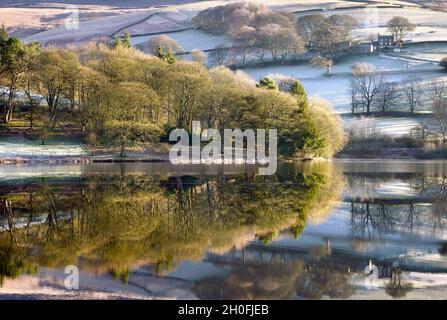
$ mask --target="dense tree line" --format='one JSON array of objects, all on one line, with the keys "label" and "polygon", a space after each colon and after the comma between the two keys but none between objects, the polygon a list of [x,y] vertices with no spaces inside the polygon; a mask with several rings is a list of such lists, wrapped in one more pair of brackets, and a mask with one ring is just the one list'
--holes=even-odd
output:
[{"label": "dense tree line", "polygon": [[276,62],[282,62],[292,59],[300,58],[306,50],[311,50],[324,57],[336,59],[350,48],[351,30],[357,25],[357,21],[351,16],[335,14],[327,17],[321,14],[314,14],[302,16],[297,19],[293,14],[268,10],[265,6],[248,3],[234,3],[228,5],[211,8],[202,11],[191,20],[195,26],[205,32],[219,35],[226,34],[233,40],[234,44],[231,49],[222,45],[217,46],[210,56],[210,61],[221,65],[230,60],[237,60],[243,64],[255,60],[264,63],[267,59]]},{"label": "dense tree line", "polygon": [[[343,135],[339,123],[333,120],[328,128],[323,117],[330,117],[328,109],[308,102],[304,90],[284,92],[274,89],[256,86],[246,75],[221,67],[207,69],[199,62],[178,61],[169,52],[160,47],[160,55],[151,56],[129,47],[124,40],[114,41],[112,46],[94,44],[74,49],[40,48],[38,44],[25,44],[14,37],[9,37],[3,29],[0,40],[1,68],[1,82],[6,88],[3,92],[3,120],[6,126],[11,125],[13,119],[26,120],[29,131],[43,136],[51,130],[75,130],[90,144],[120,146],[122,156],[128,147],[141,143],[157,142],[166,138],[173,127],[190,129],[193,120],[201,121],[203,128],[216,128],[220,130],[227,128],[278,128],[279,148],[283,155],[292,156],[303,153],[309,156],[330,156],[343,145]],[[334,142],[331,134],[327,135],[326,130],[333,131],[340,140]]]}]

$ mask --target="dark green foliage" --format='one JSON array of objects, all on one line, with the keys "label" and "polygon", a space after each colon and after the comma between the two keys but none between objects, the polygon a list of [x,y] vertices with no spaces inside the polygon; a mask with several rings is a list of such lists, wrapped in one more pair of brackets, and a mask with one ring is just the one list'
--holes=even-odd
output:
[{"label": "dark green foliage", "polygon": [[307,110],[296,110],[291,116],[290,121],[287,126],[280,131],[278,142],[278,149],[279,153],[287,157],[297,156],[301,158],[312,157],[321,155],[320,151],[324,149],[326,145],[326,141],[320,134],[314,121]]},{"label": "dark green foliage", "polygon": [[130,39],[130,34],[127,30],[124,35],[124,37],[122,41],[122,46],[125,48],[130,48],[132,47]]},{"label": "dark green foliage", "polygon": [[130,39],[130,34],[127,30],[126,32],[125,30],[124,37],[121,38],[120,36],[116,35],[114,37],[110,44],[110,46],[112,49],[121,48],[130,48],[132,47]]},{"label": "dark green foliage", "polygon": [[258,236],[258,239],[265,245],[270,243],[277,237],[278,233],[279,232],[274,231],[273,232],[269,232],[265,234]]},{"label": "dark green foliage", "polygon": [[297,98],[299,108],[300,107],[306,107],[308,102],[307,101],[308,99],[307,94],[304,88],[301,83],[297,80],[295,80],[291,87],[289,91],[290,93],[291,94]]},{"label": "dark green foliage", "polygon": [[442,59],[440,63],[440,66],[444,68],[446,71],[447,69],[447,57],[446,57]]},{"label": "dark green foliage", "polygon": [[121,38],[115,35],[115,36],[112,41],[110,45],[111,48],[114,49],[121,47],[123,46]]},{"label": "dark green foliage", "polygon": [[155,56],[165,61],[169,64],[171,64],[175,63],[177,59],[176,58],[174,50],[172,48],[168,48],[162,47],[158,46],[160,47],[157,47],[154,53]]},{"label": "dark green foliage", "polygon": [[271,90],[278,90],[278,87],[274,81],[268,77],[263,77],[256,86],[260,88],[263,88]]}]

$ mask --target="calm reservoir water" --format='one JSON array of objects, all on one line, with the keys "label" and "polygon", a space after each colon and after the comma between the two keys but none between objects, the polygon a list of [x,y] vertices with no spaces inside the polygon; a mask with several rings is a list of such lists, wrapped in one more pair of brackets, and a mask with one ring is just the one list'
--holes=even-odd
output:
[{"label": "calm reservoir water", "polygon": [[257,168],[246,166],[175,166],[168,164],[111,164],[36,166],[0,166],[0,298],[29,299],[71,298],[148,299],[182,298],[215,299],[303,299],[446,298],[447,294],[447,162],[373,161],[336,161],[324,163],[281,164],[275,176],[256,176]]}]

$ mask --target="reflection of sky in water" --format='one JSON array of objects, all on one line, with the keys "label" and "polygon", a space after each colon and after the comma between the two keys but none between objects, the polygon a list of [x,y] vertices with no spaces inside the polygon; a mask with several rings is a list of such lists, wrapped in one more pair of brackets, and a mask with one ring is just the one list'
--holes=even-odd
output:
[{"label": "reflection of sky in water", "polygon": [[399,180],[390,180],[390,181],[374,183],[374,182],[369,183],[365,183],[360,186],[356,185],[355,187],[349,188],[345,190],[346,195],[353,197],[377,197],[375,196],[390,198],[409,198],[419,195],[419,190],[413,185],[411,183]]},{"label": "reflection of sky in water", "polygon": [[400,181],[395,181],[393,182],[381,183],[375,190],[378,195],[386,195],[394,197],[398,196],[401,197],[410,197],[418,194],[418,191],[413,188],[409,183]]},{"label": "reflection of sky in water", "polygon": [[[326,246],[329,238],[332,250],[338,253],[365,259],[394,260],[414,266],[427,262],[432,267],[438,267],[447,269],[447,258],[439,254],[439,243],[447,239],[445,231],[436,234],[432,233],[429,219],[422,222],[423,225],[411,232],[408,227],[396,228],[395,232],[377,231],[372,226],[369,233],[353,233],[351,221],[351,203],[342,203],[333,210],[329,218],[321,224],[308,224],[298,240],[286,235],[275,240],[270,245],[276,248],[285,248],[299,250],[306,250],[318,246]],[[425,214],[429,216],[431,208],[426,206]],[[399,209],[402,210],[400,216],[405,209],[399,207],[394,214],[398,213]]]},{"label": "reflection of sky in water", "polygon": [[[267,244],[255,239],[255,234],[249,232],[242,242],[233,243],[224,249],[206,253],[202,258],[196,257],[193,262],[185,258],[175,262],[171,269],[163,270],[161,274],[154,275],[153,265],[142,265],[133,270],[131,279],[145,284],[149,289],[162,292],[162,296],[189,297],[191,293],[187,288],[198,281],[212,277],[225,278],[234,276],[235,270],[247,270],[243,263],[239,260],[242,256],[249,263],[261,260],[264,264],[274,264],[277,258],[285,255],[301,262],[322,253],[315,248],[326,250],[329,243],[332,258],[336,259],[345,268],[349,267],[358,271],[371,260],[381,266],[388,266],[397,261],[406,271],[413,270],[419,273],[412,275],[423,285],[441,285],[445,283],[447,267],[447,257],[440,252],[441,246],[447,242],[445,204],[447,200],[442,191],[442,177],[445,176],[447,161],[334,161],[333,166],[341,173],[345,173],[346,181],[343,196],[321,223],[315,225],[310,218],[300,237],[294,239],[286,226],[273,241]],[[147,176],[171,172],[172,166],[165,164],[129,164],[124,171],[121,165],[100,164],[81,166],[8,166],[6,171],[9,176],[20,175],[29,171],[35,176],[51,177],[51,172],[57,176],[62,172],[74,172],[79,171],[81,176],[91,173],[111,175],[124,172],[128,174],[139,173]],[[105,274],[92,276],[90,281],[102,286],[112,279]],[[290,164],[280,165],[280,172],[285,175],[294,173],[297,168]],[[413,222],[409,224],[410,204],[413,200]],[[68,212],[61,211],[59,217],[61,222],[69,216]],[[41,223],[46,216],[36,216],[32,223]],[[349,196],[360,198],[352,206]],[[367,213],[370,217],[367,224],[361,224]],[[26,222],[18,219],[17,226],[19,228]],[[186,175],[185,171],[178,170],[178,175]],[[368,213],[366,210],[366,198],[370,198],[368,204]],[[12,184],[3,183],[7,187]],[[67,173],[67,180],[71,179]]]}]

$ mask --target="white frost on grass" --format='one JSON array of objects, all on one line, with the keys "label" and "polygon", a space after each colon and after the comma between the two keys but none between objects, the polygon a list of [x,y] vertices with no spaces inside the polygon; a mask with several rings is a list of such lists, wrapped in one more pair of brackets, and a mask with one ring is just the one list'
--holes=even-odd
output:
[{"label": "white frost on grass", "polygon": [[[359,27],[364,28],[371,28],[385,26],[387,22],[396,16],[401,16],[405,17],[413,23],[422,26],[426,26],[447,27],[447,13],[440,11],[435,11],[423,8],[378,8],[377,10],[373,7],[369,7],[365,8],[344,9],[334,10],[329,10],[320,12],[326,16],[334,14],[343,14],[350,15],[356,18],[359,23]],[[373,20],[371,18],[372,13],[376,15]],[[303,15],[302,13],[297,15]]]},{"label": "white frost on grass", "polygon": [[[196,30],[187,30],[183,31],[171,33],[167,33],[168,36],[176,41],[183,47],[186,52],[190,51],[196,48],[202,50],[207,50],[212,49],[216,46],[220,44],[225,44],[231,47],[231,40],[227,36],[223,35],[219,35],[219,36],[207,34],[203,32]],[[145,42],[154,37],[159,35],[150,35],[148,36],[140,36],[132,37],[131,40],[132,45],[136,45]]]},{"label": "white frost on grass", "polygon": [[447,57],[447,43],[434,43],[432,44],[417,44],[411,45],[407,47],[407,55],[415,58],[431,60],[437,61],[441,61],[442,58]]},{"label": "white frost on grass", "polygon": [[[324,76],[324,70],[315,67],[310,64],[269,66],[270,67],[256,67],[243,69],[245,72],[257,81],[263,77],[268,75],[279,74],[295,77],[301,81],[309,96],[323,98],[332,104],[337,113],[351,113],[349,85],[349,81],[351,78],[351,68],[356,63],[367,63],[372,65],[379,71],[384,72],[386,81],[395,82],[402,82],[414,79],[420,80],[428,88],[432,80],[447,80],[447,75],[436,71],[438,67],[436,63],[423,61],[417,61],[403,57],[399,57],[384,55],[376,55],[372,56],[355,56],[334,65],[331,78]],[[393,136],[401,136],[410,133],[412,128],[420,123],[420,119],[413,117],[392,118],[388,117],[380,118],[378,117],[371,120],[380,133]],[[425,51],[437,50],[438,45],[433,46],[433,50],[431,46],[425,46]],[[345,118],[345,126],[349,126],[352,118]],[[411,53],[418,52],[415,48]]]},{"label": "white frost on grass", "polygon": [[63,26],[58,27],[45,31],[37,33],[23,39],[25,42],[29,43],[34,41],[38,41],[43,44],[48,43],[71,43],[79,41],[88,41],[93,39],[107,36],[115,32],[120,29],[130,25],[147,17],[153,12],[148,10],[142,12],[138,11],[134,13],[130,13],[114,16],[96,19],[79,23],[79,29],[68,30]]},{"label": "white frost on grass", "polygon": [[[403,37],[405,41],[412,42],[439,41],[447,41],[447,26],[441,26],[443,27],[435,26],[417,26],[417,28],[412,32]],[[379,27],[374,27],[360,28],[353,30],[352,35],[357,38],[367,38],[368,36],[372,36],[377,37],[377,34],[390,34],[386,26],[381,26]],[[447,19],[447,17],[443,19]]]}]

